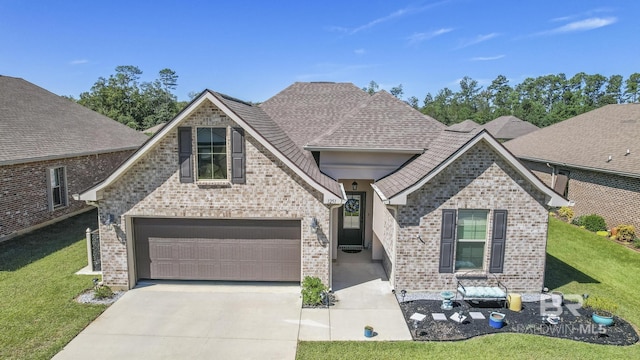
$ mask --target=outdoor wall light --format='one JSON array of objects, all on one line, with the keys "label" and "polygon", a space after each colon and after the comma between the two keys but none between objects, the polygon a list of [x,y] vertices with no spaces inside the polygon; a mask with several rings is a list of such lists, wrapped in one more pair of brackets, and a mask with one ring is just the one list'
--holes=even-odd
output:
[{"label": "outdoor wall light", "polygon": [[319,225],[317,220],[314,216],[314,218],[312,218],[310,223],[311,231],[314,234],[318,232]]},{"label": "outdoor wall light", "polygon": [[355,191],[357,190],[358,184],[355,180],[351,185],[352,185],[352,190]]},{"label": "outdoor wall light", "polygon": [[107,216],[106,217],[103,222],[104,225],[109,226],[113,225],[115,221],[114,220],[114,215],[110,213],[109,213],[105,215]]}]

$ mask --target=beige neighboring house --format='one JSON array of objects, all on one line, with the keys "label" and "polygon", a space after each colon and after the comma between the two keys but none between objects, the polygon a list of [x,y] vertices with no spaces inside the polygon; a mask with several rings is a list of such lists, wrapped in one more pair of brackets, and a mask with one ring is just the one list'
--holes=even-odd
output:
[{"label": "beige neighboring house", "polygon": [[575,215],[597,214],[603,216],[609,228],[622,224],[632,224],[640,230],[640,104],[621,104],[606,106],[574,117],[505,143],[506,147],[515,155],[541,179],[558,193],[575,202]]},{"label": "beige neighboring house", "polygon": [[103,281],[112,286],[131,289],[140,279],[259,281],[301,282],[305,276],[317,276],[330,287],[337,282],[333,269],[342,264],[337,252],[364,250],[371,262],[381,262],[394,289],[416,291],[454,289],[457,277],[473,268],[480,278],[497,276],[512,291],[540,291],[543,285],[547,234],[548,206],[568,205],[568,201],[546,186],[485,130],[453,131],[384,91],[370,95],[351,83],[295,83],[257,106],[207,89],[104,180],[75,196],[99,207]]},{"label": "beige neighboring house", "polygon": [[91,209],[85,202],[73,200],[71,195],[87,188],[111,172],[148,138],[141,134],[113,120],[19,78],[0,76],[0,242],[7,239]]}]

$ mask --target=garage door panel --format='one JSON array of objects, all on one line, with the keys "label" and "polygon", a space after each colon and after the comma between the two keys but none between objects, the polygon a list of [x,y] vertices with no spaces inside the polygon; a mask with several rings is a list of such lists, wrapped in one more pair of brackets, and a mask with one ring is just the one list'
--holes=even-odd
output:
[{"label": "garage door panel", "polygon": [[300,281],[301,255],[300,222],[288,220],[282,221],[275,220],[261,221],[220,220],[210,221],[199,219],[134,219],[134,230],[136,245],[136,259],[139,278],[160,279],[219,280],[274,281]]}]

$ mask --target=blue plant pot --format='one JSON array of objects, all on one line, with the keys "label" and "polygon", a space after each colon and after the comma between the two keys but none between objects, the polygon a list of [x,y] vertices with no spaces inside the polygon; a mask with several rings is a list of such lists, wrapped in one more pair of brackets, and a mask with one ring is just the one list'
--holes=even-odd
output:
[{"label": "blue plant pot", "polygon": [[372,337],[373,337],[373,329],[369,329],[365,328],[364,331],[364,336],[369,338]]},{"label": "blue plant pot", "polygon": [[499,329],[503,327],[505,314],[494,312],[492,312],[489,317],[489,325],[494,328]]},{"label": "blue plant pot", "polygon": [[594,312],[592,315],[592,319],[596,324],[600,324],[606,326],[611,326],[614,322],[614,321],[613,317],[603,316],[598,315]]}]

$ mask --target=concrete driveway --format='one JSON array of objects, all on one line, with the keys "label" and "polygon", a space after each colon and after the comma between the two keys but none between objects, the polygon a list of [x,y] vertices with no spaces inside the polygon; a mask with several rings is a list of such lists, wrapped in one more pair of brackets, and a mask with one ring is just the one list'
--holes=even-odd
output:
[{"label": "concrete driveway", "polygon": [[53,358],[57,360],[72,359],[240,359],[295,359],[301,311],[300,287],[273,283],[252,285],[179,283],[162,282],[142,284],[124,295],[84,330]]}]

